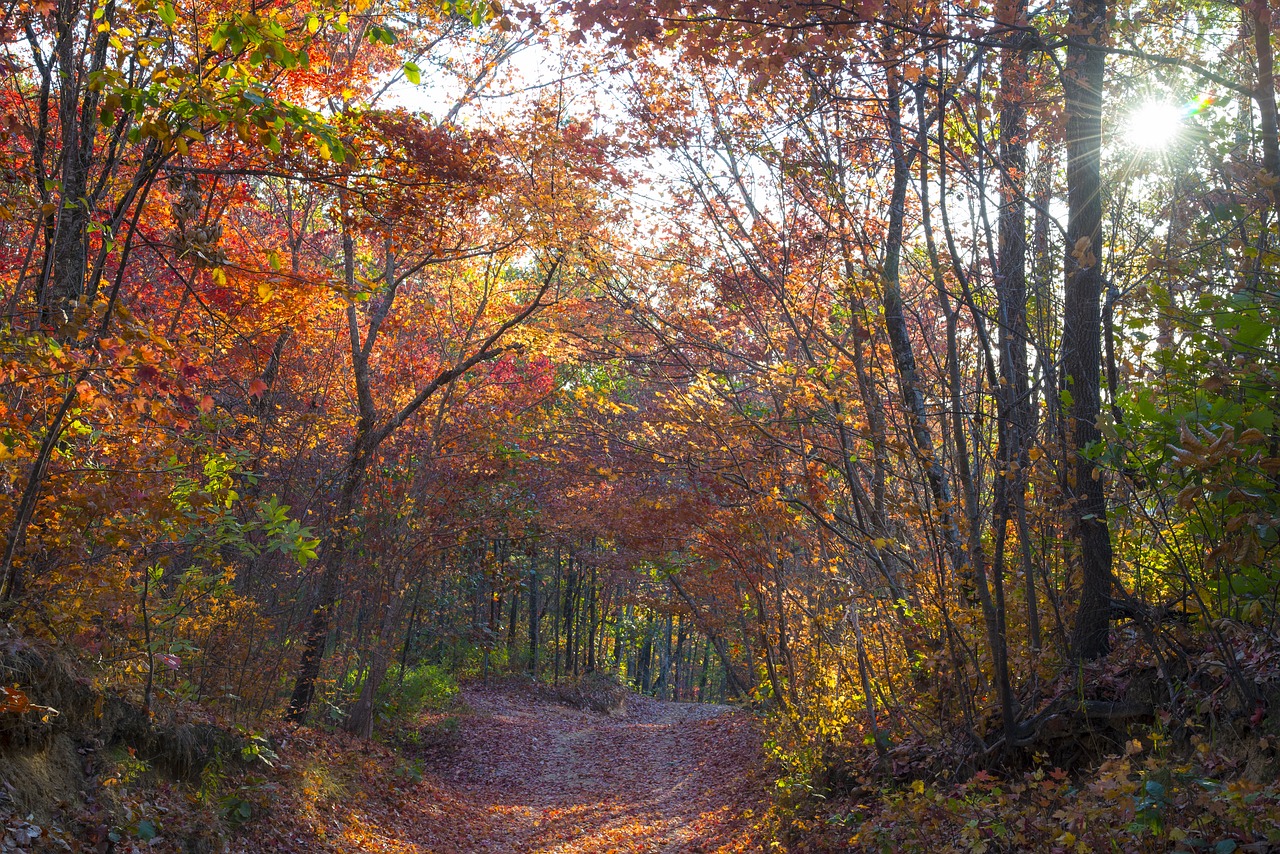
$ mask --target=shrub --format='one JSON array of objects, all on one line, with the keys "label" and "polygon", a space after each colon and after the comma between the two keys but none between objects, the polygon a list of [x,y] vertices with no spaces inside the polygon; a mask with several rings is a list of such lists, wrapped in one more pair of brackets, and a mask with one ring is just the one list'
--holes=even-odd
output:
[{"label": "shrub", "polygon": [[421,664],[409,668],[402,673],[398,665],[392,665],[379,692],[379,707],[385,718],[393,720],[412,720],[424,711],[443,711],[451,706],[458,694],[458,686],[452,675],[438,665]]}]

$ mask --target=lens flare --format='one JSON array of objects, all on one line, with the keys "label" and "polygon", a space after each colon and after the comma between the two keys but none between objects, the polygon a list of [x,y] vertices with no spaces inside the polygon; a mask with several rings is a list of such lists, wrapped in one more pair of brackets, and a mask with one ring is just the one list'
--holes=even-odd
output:
[{"label": "lens flare", "polygon": [[1131,147],[1153,151],[1164,149],[1176,141],[1181,134],[1188,118],[1201,114],[1214,104],[1215,98],[1210,95],[1202,95],[1189,102],[1178,104],[1166,101],[1152,101],[1141,105],[1130,114],[1127,120],[1124,137]]},{"label": "lens flare", "polygon": [[1130,115],[1126,129],[1125,138],[1132,147],[1153,151],[1165,148],[1175,140],[1182,128],[1185,113],[1179,106],[1165,102],[1153,102],[1141,106]]}]

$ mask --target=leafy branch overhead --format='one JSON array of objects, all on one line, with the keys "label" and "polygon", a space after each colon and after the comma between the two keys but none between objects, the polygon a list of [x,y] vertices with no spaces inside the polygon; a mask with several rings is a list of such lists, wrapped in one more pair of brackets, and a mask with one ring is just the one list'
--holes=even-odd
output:
[{"label": "leafy branch overhead", "polygon": [[715,0],[559,3],[161,0],[21,0],[0,11],[0,770],[0,846],[112,849],[428,850],[648,849],[1257,851],[1280,845],[1276,714],[1280,704],[1280,389],[1276,335],[1280,153],[1271,4],[872,0],[841,4]]}]

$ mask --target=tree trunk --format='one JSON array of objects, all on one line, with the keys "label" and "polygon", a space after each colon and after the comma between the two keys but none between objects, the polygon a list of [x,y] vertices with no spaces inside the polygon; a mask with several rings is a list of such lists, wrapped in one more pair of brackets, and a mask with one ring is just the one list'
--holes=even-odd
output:
[{"label": "tree trunk", "polygon": [[[724,670],[726,687],[739,697],[746,700],[749,696],[748,679],[739,676],[734,667],[727,645],[719,633],[709,628],[700,629],[707,637],[721,663]],[[698,611],[696,603],[680,583],[677,577],[673,574],[667,576],[669,582],[691,612],[697,626],[697,617]]]},{"label": "tree trunk", "polygon": [[529,672],[536,680],[538,671],[539,623],[539,605],[538,596],[539,580],[537,564],[538,554],[536,540],[529,558],[530,565],[529,578],[529,617],[528,621],[529,639]]},{"label": "tree trunk", "polygon": [[588,618],[588,633],[586,663],[586,672],[591,673],[595,671],[596,665],[597,612],[598,608],[597,595],[597,567],[593,565],[591,569],[590,580]]},{"label": "tree trunk", "polygon": [[1090,46],[1106,44],[1108,6],[1106,0],[1072,0],[1070,7],[1070,35],[1063,78],[1066,110],[1068,205],[1067,251],[1062,350],[1064,390],[1068,395],[1065,459],[1067,508],[1076,543],[1081,576],[1081,595],[1072,638],[1074,655],[1085,660],[1099,657],[1109,652],[1109,615],[1112,586],[1112,553],[1102,472],[1085,453],[1087,446],[1101,438],[1096,423],[1100,410],[1102,209],[1100,156],[1102,132],[1102,93],[1106,55]]},{"label": "tree trunk", "polygon": [[289,723],[300,724],[304,721],[314,699],[316,682],[318,678],[331,623],[333,609],[338,599],[341,572],[346,556],[349,537],[346,529],[350,521],[363,472],[364,464],[357,453],[348,464],[334,519],[326,528],[318,557],[321,570],[321,576],[314,605],[305,636],[304,647],[295,684],[285,718]]},{"label": "tree trunk", "polygon": [[887,121],[893,165],[893,180],[883,262],[880,280],[885,324],[909,428],[909,435],[926,476],[944,542],[955,571],[964,578],[970,571],[952,510],[953,503],[948,482],[928,424],[924,397],[921,388],[901,291],[900,271],[907,192],[911,166],[903,132],[900,84],[895,70],[888,73]]},{"label": "tree trunk", "polygon": [[[1274,178],[1280,178],[1280,132],[1278,124],[1274,69],[1274,57],[1271,43],[1272,23],[1272,12],[1270,0],[1250,0],[1244,7],[1252,20],[1256,65],[1257,83],[1254,96],[1261,114],[1261,129],[1264,168]],[[1273,203],[1280,211],[1280,183],[1271,188]]]},{"label": "tree trunk", "polygon": [[[58,115],[61,129],[60,174],[61,203],[57,215],[50,279],[41,294],[41,321],[47,324],[59,324],[70,317],[74,303],[85,294],[85,279],[88,262],[87,230],[90,220],[89,173],[93,159],[99,96],[91,87],[85,86],[88,74],[103,69],[110,32],[98,33],[86,47],[90,59],[89,68],[83,68],[76,43],[76,30],[81,21],[80,4],[72,0],[60,0],[56,9],[54,56],[60,82]],[[104,19],[111,20],[112,3]]]}]

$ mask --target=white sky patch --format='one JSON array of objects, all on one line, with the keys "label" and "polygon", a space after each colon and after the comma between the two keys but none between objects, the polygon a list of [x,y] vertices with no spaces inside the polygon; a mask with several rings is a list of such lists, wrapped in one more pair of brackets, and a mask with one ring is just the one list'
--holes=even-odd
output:
[{"label": "white sky patch", "polygon": [[[457,50],[442,63],[422,63],[421,82],[414,85],[401,73],[387,91],[387,106],[405,107],[408,111],[425,113],[439,120],[452,113],[460,123],[466,124],[467,114],[473,114],[482,103],[492,103],[496,98],[514,102],[516,92],[547,74],[547,65],[555,66],[554,59],[543,44],[534,42],[515,48],[510,56],[478,80],[470,76],[479,71],[479,65],[470,61],[482,51],[476,46],[472,54],[465,48]],[[441,67],[451,60],[454,68]]]}]

